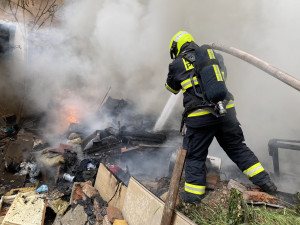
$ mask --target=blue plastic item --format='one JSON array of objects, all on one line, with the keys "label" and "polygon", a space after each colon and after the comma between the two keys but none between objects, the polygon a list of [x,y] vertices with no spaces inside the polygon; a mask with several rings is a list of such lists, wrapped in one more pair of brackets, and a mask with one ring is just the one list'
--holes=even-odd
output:
[{"label": "blue plastic item", "polygon": [[46,185],[41,185],[36,191],[38,194],[48,192],[48,186]]}]

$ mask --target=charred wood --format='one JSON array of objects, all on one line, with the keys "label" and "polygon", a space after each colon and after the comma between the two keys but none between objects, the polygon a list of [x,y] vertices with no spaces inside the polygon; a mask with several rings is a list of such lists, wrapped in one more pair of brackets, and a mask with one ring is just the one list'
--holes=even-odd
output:
[{"label": "charred wood", "polygon": [[166,140],[166,136],[162,134],[150,133],[151,132],[141,131],[121,131],[120,135],[123,136],[127,136],[134,137],[138,139],[139,138],[143,138],[151,140],[154,139],[152,140],[157,140],[161,142],[164,142],[162,141]]},{"label": "charred wood", "polygon": [[105,138],[104,137],[101,141],[98,136],[91,141],[90,145],[88,144],[84,150],[84,152],[88,153],[92,153],[98,151],[105,152],[110,150],[119,149],[121,148],[122,144],[120,140],[113,136],[109,136]]}]

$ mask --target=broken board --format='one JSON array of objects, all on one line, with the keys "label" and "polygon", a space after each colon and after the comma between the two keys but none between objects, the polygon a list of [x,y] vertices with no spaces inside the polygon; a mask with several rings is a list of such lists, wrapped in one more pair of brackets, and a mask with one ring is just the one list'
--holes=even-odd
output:
[{"label": "broken board", "polygon": [[33,192],[20,193],[16,196],[6,215],[3,220],[2,225],[42,225],[44,221],[45,214],[47,202],[46,204],[46,195],[42,194],[36,194],[32,191]]},{"label": "broken board", "polygon": [[127,189],[127,187],[118,181],[116,177],[101,163],[99,167],[94,187],[98,190],[102,199],[107,202],[109,201],[109,205],[122,209],[125,196]]},{"label": "broken board", "polygon": [[[140,183],[138,181],[131,177],[127,190],[122,210],[123,215],[127,222],[131,225],[141,225],[139,224],[155,225],[160,224],[162,217],[164,206],[164,202],[153,194],[148,190]],[[175,211],[173,220],[172,225],[196,225],[195,223],[179,212]]]}]

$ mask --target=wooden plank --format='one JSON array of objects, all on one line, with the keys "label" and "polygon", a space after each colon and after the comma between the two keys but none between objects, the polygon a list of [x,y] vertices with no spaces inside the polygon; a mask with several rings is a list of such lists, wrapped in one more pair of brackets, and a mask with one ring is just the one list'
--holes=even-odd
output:
[{"label": "wooden plank", "polygon": [[139,144],[139,147],[144,148],[171,148],[175,149],[177,147],[166,145],[155,145],[143,144]]},{"label": "wooden plank", "polygon": [[[164,206],[164,202],[152,193],[140,183],[135,179],[131,177],[127,190],[122,211],[124,217],[128,224],[133,225],[142,225],[140,224],[155,225],[160,224],[162,216]],[[175,211],[174,216],[172,223],[174,225],[196,225],[195,223],[179,212]]]},{"label": "wooden plank", "polygon": [[135,147],[126,148],[126,147],[121,148],[121,151],[122,153],[130,151],[139,149],[141,147],[137,146],[133,146]]},{"label": "wooden plank", "polygon": [[46,194],[45,197],[44,206],[42,218],[42,222],[41,225],[44,225],[45,216],[46,214],[46,210],[48,202],[47,198],[48,196],[48,194]]},{"label": "wooden plank", "polygon": [[102,199],[106,201],[110,201],[108,204],[118,208],[122,209],[127,189],[127,188],[124,184],[120,183],[114,175],[101,163],[99,167],[94,187],[98,190]]},{"label": "wooden plank", "polygon": [[136,150],[144,148],[150,148],[154,149],[157,148],[155,149],[168,148],[175,148],[174,146],[160,145],[155,145],[143,144],[139,144],[139,145],[128,148],[124,147],[125,148],[121,148],[121,151],[122,153],[134,150]]},{"label": "wooden plank", "polygon": [[166,201],[161,222],[161,225],[170,225],[171,223],[174,210],[176,201],[178,194],[179,188],[179,184],[184,164],[186,156],[186,150],[182,148],[179,148],[176,160],[171,179]]}]

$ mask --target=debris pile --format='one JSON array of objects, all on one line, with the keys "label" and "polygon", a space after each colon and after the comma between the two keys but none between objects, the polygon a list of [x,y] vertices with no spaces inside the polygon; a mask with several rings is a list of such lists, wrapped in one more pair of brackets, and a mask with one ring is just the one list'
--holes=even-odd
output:
[{"label": "debris pile", "polygon": [[[115,216],[116,209],[111,209],[109,205],[112,199],[103,200],[99,192],[94,186],[100,164],[104,165],[116,179],[118,183],[128,185],[130,177],[135,174],[139,176],[152,175],[153,171],[145,171],[141,166],[147,158],[151,158],[168,161],[170,155],[180,143],[175,143],[166,146],[167,134],[162,132],[158,133],[151,132],[154,123],[149,116],[133,115],[133,105],[129,102],[109,97],[99,112],[99,116],[110,115],[112,121],[109,127],[90,133],[85,124],[71,123],[68,130],[57,144],[48,143],[42,136],[41,121],[46,114],[41,114],[23,119],[19,129],[14,129],[16,120],[15,115],[5,116],[5,123],[1,137],[1,157],[3,162],[1,169],[0,198],[2,195],[1,216],[11,223],[9,216],[13,205],[12,197],[23,193],[19,187],[28,187],[33,188],[32,192],[37,199],[43,199],[44,205],[35,209],[27,209],[33,212],[42,211],[44,216],[38,221],[41,225],[43,221],[50,224],[85,224],[82,222],[87,220],[89,224],[101,224],[107,218],[107,224],[112,223],[117,219],[119,224],[124,218],[120,216]],[[160,159],[162,150],[165,158]],[[157,172],[163,173],[159,168],[157,168]],[[12,202],[7,203],[8,196]],[[171,136],[176,133],[170,131]],[[24,220],[21,224],[27,224]]]},{"label": "debris pile", "polygon": [[[0,171],[1,178],[0,183],[0,222],[19,224],[128,224],[135,224],[133,219],[126,221],[130,212],[131,202],[134,197],[134,189],[139,187],[141,192],[147,192],[150,199],[155,198],[155,207],[161,207],[161,200],[165,201],[168,190],[178,148],[181,144],[182,138],[178,132],[172,130],[157,132],[151,132],[155,122],[150,116],[135,115],[132,103],[115,99],[109,97],[99,112],[99,117],[109,114],[111,118],[111,124],[105,128],[90,132],[86,125],[77,123],[71,123],[67,131],[56,144],[49,143],[43,138],[40,121],[44,114],[24,119],[21,125],[16,126],[14,116],[6,116],[6,126],[1,129],[2,133],[0,143],[0,156],[2,160]],[[221,159],[213,156],[208,156],[206,164],[207,172],[207,194],[202,203],[212,206],[222,203],[226,208],[231,190],[239,190],[247,203],[252,205],[259,204],[276,208],[286,207],[297,202],[294,195],[284,195],[272,196],[260,191],[254,187],[246,186],[233,180],[225,181],[220,180]],[[184,174],[182,174],[180,189],[184,192]],[[194,224],[193,222],[182,218],[178,215],[179,220],[186,221],[182,224]],[[153,216],[161,215],[162,211],[157,214],[148,212]],[[180,209],[181,205],[178,197],[177,205]],[[21,217],[12,217],[17,213]],[[22,213],[18,212],[22,207]],[[139,184],[132,177],[138,180]],[[185,208],[180,210],[185,212]]]}]

